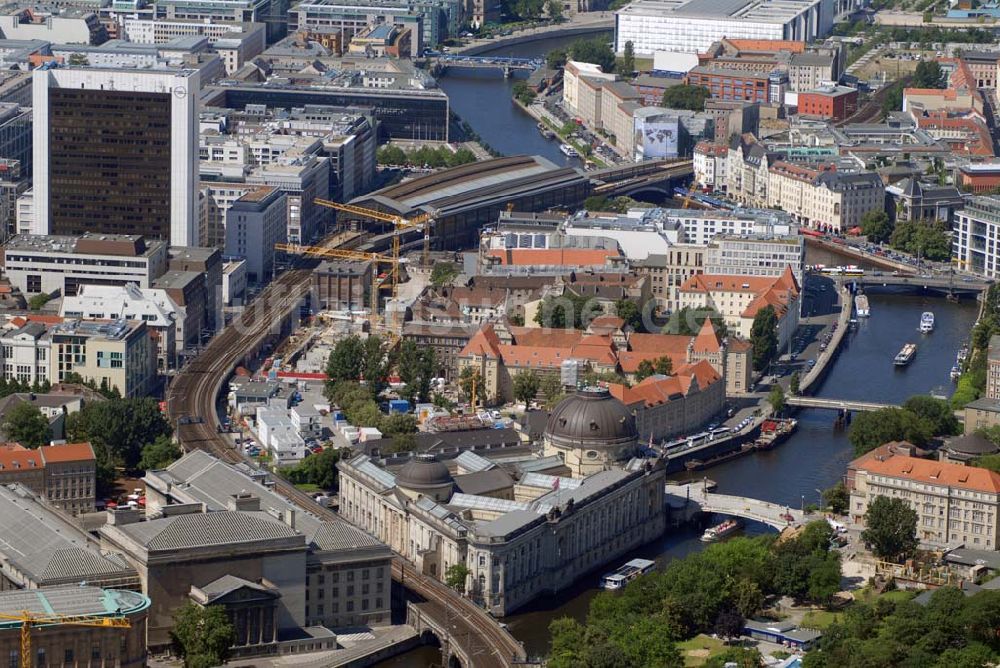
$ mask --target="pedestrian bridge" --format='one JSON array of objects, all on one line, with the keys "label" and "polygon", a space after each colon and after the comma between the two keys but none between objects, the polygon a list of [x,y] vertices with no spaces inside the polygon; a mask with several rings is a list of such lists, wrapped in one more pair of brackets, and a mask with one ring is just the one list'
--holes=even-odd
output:
[{"label": "pedestrian bridge", "polygon": [[857,284],[871,289],[882,287],[889,288],[941,292],[949,294],[975,294],[981,292],[989,287],[990,282],[982,278],[965,276],[957,276],[953,274],[916,276],[907,274],[866,271],[863,276],[849,277]]},{"label": "pedestrian bridge", "polygon": [[785,401],[787,405],[803,408],[813,408],[824,409],[857,411],[873,411],[896,406],[892,404],[853,400],[821,398],[796,395],[786,396]]},{"label": "pedestrian bridge", "polygon": [[780,531],[786,527],[801,525],[805,520],[805,514],[802,510],[791,508],[787,505],[777,504],[752,498],[707,492],[704,487],[696,482],[685,485],[666,485],[666,493],[695,505],[703,512],[720,514],[760,522]]},{"label": "pedestrian bridge", "polygon": [[505,57],[495,56],[474,56],[455,54],[442,54],[436,58],[437,64],[442,67],[456,67],[486,69],[498,69],[509,75],[512,70],[524,70],[532,72],[546,64],[543,58],[534,58]]}]

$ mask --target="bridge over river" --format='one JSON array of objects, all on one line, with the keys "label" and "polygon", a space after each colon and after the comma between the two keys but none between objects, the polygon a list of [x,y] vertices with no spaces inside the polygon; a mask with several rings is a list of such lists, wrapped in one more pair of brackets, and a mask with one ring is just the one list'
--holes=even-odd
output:
[{"label": "bridge over river", "polygon": [[753,498],[714,493],[707,491],[701,483],[694,482],[681,485],[667,484],[665,490],[668,497],[675,497],[671,505],[676,507],[677,500],[685,501],[689,509],[693,508],[703,512],[721,514],[759,522],[780,530],[790,526],[797,526],[805,523],[806,515],[802,510]]},{"label": "bridge over river", "polygon": [[786,396],[786,405],[804,408],[812,408],[855,411],[874,411],[890,407],[895,407],[895,404],[891,404],[865,401],[828,398],[823,398],[793,395],[791,396]]}]

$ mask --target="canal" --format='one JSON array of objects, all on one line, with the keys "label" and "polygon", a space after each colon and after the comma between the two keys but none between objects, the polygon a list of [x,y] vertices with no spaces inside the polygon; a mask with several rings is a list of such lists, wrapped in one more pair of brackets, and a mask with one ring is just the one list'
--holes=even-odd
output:
[{"label": "canal", "polygon": [[[948,376],[957,351],[965,341],[976,318],[976,304],[972,299],[954,304],[943,299],[908,296],[869,295],[872,317],[861,322],[857,331],[849,335],[839,356],[816,395],[822,397],[900,402],[911,396],[943,388],[948,394],[953,390]],[[705,474],[718,483],[720,492],[763,499],[796,507],[819,503],[819,493],[841,479],[852,454],[845,431],[834,430],[834,412],[821,410],[805,410],[798,413],[799,429],[789,440],[774,450],[737,459],[709,469]],[[555,142],[546,142],[538,133],[533,120],[508,101],[513,80],[505,80],[497,73],[450,73],[439,81],[449,95],[454,109],[487,143],[505,154],[538,153],[560,164],[566,163]],[[554,619],[567,615],[583,621],[596,590],[597,574],[554,596],[545,597],[505,620],[514,636],[524,643],[529,655],[540,656],[548,651],[548,624]],[[630,555],[656,559],[659,567],[702,548],[695,529],[669,530],[662,538]],[[435,649],[423,648],[383,663],[380,668],[431,666],[441,660]],[[535,56],[567,44],[573,39],[552,39],[503,50],[504,55]],[[859,263],[810,246],[807,255],[807,264],[838,264]],[[916,357],[908,367],[900,369],[892,365],[892,358],[904,343],[913,341],[920,346]],[[936,330],[925,337],[916,332],[920,314],[927,309],[936,314]],[[749,525],[747,531],[753,534],[769,530],[765,526]]]}]

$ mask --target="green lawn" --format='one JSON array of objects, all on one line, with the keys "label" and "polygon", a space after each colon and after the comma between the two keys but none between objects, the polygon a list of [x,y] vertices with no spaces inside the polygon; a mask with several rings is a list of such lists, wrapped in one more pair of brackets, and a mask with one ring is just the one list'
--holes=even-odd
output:
[{"label": "green lawn", "polygon": [[873,592],[868,586],[854,593],[856,600],[870,603],[876,598],[880,598],[894,602],[907,601],[917,593],[905,590],[891,590],[875,597]]},{"label": "green lawn", "polygon": [[701,666],[711,657],[722,652],[726,646],[721,640],[702,634],[690,639],[676,644],[684,659],[685,666],[694,667]]},{"label": "green lawn", "polygon": [[819,610],[809,612],[802,618],[801,626],[823,631],[833,623],[839,620],[840,614],[834,612]]},{"label": "green lawn", "polygon": [[324,491],[316,485],[308,483],[301,483],[299,484],[295,484],[296,488],[306,493],[312,493]]}]

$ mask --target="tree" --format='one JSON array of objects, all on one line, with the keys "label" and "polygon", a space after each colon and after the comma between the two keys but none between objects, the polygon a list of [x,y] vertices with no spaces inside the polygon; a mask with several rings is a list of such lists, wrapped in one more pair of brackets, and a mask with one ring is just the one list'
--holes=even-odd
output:
[{"label": "tree", "polygon": [[436,262],[433,267],[430,280],[433,285],[439,288],[451,284],[454,279],[459,275],[459,268],[454,262]]},{"label": "tree", "polygon": [[990,455],[986,455],[976,458],[972,463],[973,466],[989,469],[989,470],[1000,473],[1000,454],[992,454]]},{"label": "tree", "polygon": [[786,399],[785,394],[780,385],[775,384],[770,391],[768,397],[768,401],[771,406],[774,413],[779,415],[783,412],[786,405]]},{"label": "tree", "polygon": [[903,408],[910,411],[925,422],[932,435],[937,436],[955,435],[961,431],[960,425],[949,402],[926,395],[917,395],[910,398],[903,404]]},{"label": "tree", "polygon": [[754,317],[750,334],[750,341],[752,348],[752,354],[753,368],[758,371],[762,371],[767,368],[777,351],[778,345],[778,336],[777,332],[778,322],[774,308],[769,305],[757,311]]},{"label": "tree", "polygon": [[917,524],[917,514],[906,501],[900,498],[893,498],[877,495],[870,504],[865,516],[866,527],[861,534],[862,541],[879,559],[895,561],[906,558],[914,553],[918,545],[916,534]]},{"label": "tree", "polygon": [[561,68],[565,65],[567,58],[567,53],[565,49],[555,49],[548,52],[546,56],[546,65],[548,68],[553,70]]},{"label": "tree", "polygon": [[390,415],[382,416],[379,422],[379,430],[386,436],[391,437],[400,434],[411,434],[417,432],[417,421],[416,416],[408,413],[394,413]]},{"label": "tree", "polygon": [[400,380],[406,385],[401,394],[413,403],[429,401],[431,381],[434,377],[436,366],[435,353],[433,348],[419,346],[411,340],[405,340],[401,343],[397,365]]},{"label": "tree", "polygon": [[67,60],[67,63],[72,66],[89,66],[89,60],[86,55],[79,53],[71,53]]},{"label": "tree", "polygon": [[531,89],[525,81],[516,81],[512,88],[512,96],[520,103],[525,106],[529,106],[533,103],[537,96],[534,90]]},{"label": "tree", "polygon": [[334,448],[325,448],[321,452],[308,456],[294,466],[281,469],[281,474],[293,484],[311,485],[327,491],[337,491],[338,481],[336,464],[341,457],[341,450]]},{"label": "tree", "polygon": [[869,241],[877,243],[888,241],[891,235],[893,227],[887,213],[881,209],[872,209],[864,214],[862,218],[861,225],[862,233],[867,237]]},{"label": "tree", "polygon": [[170,437],[172,431],[156,400],[149,397],[89,402],[79,411],[68,416],[66,429],[70,440],[78,442],[89,441],[94,446],[97,459],[113,467],[121,467],[129,471],[137,471],[144,448],[162,436]]},{"label": "tree", "polygon": [[472,401],[472,397],[475,391],[477,403],[483,402],[483,392],[481,376],[479,370],[471,366],[466,366],[461,371],[459,375],[458,384],[463,396]]},{"label": "tree", "polygon": [[934,60],[926,60],[918,63],[915,73],[913,83],[913,87],[920,88],[925,88],[942,89],[946,87],[946,78],[940,64]]},{"label": "tree", "polygon": [[183,658],[185,668],[210,668],[223,665],[229,656],[231,647],[235,639],[235,630],[229,619],[223,605],[202,607],[192,602],[188,602],[174,613],[174,626],[170,633],[176,653]]},{"label": "tree", "polygon": [[672,358],[668,355],[664,355],[654,360],[653,364],[655,373],[661,375],[668,376],[673,373]]},{"label": "tree", "polygon": [[654,367],[652,361],[648,359],[643,359],[638,363],[637,368],[634,374],[636,382],[639,382],[655,374]]},{"label": "tree", "polygon": [[360,337],[353,335],[343,338],[335,344],[330,353],[327,364],[326,373],[331,382],[346,381],[356,381],[360,379],[362,371],[362,343]]},{"label": "tree", "polygon": [[842,481],[838,481],[835,485],[823,491],[822,497],[824,502],[829,510],[837,515],[845,515],[848,513],[850,500],[848,491],[845,485]]},{"label": "tree", "polygon": [[572,43],[569,49],[569,57],[575,61],[599,65],[603,71],[609,73],[613,71],[615,64],[615,55],[607,40],[600,37],[589,39],[579,39]]},{"label": "tree", "polygon": [[563,6],[561,0],[547,0],[545,7],[546,12],[551,19],[558,21],[563,18]]},{"label": "tree", "polygon": [[461,592],[465,591],[466,584],[470,571],[466,565],[461,563],[457,563],[448,567],[445,572],[445,581],[446,585]]},{"label": "tree", "polygon": [[630,77],[635,70],[635,55],[633,41],[626,41],[624,45],[623,54],[620,64],[619,70],[622,75]]},{"label": "tree", "polygon": [[529,370],[516,374],[513,381],[513,391],[514,397],[517,401],[526,405],[536,397],[540,387],[540,380],[537,374],[533,370]]},{"label": "tree", "polygon": [[800,375],[799,371],[795,371],[790,378],[789,386],[789,390],[790,394],[794,395],[798,395],[800,392]]},{"label": "tree", "polygon": [[565,397],[565,394],[560,376],[554,373],[550,373],[543,376],[540,380],[540,391],[545,399],[545,407],[550,410],[560,401]]},{"label": "tree", "polygon": [[51,295],[45,293],[41,293],[33,296],[28,302],[29,309],[33,311],[39,311],[52,299]]},{"label": "tree", "polygon": [[673,109],[680,109],[696,111],[704,111],[706,101],[711,97],[711,93],[708,88],[701,86],[683,84],[667,88],[662,97],[662,106]]},{"label": "tree", "polygon": [[0,426],[7,440],[19,443],[25,447],[33,449],[46,444],[51,440],[51,432],[48,420],[37,407],[27,402],[17,402],[3,417]]},{"label": "tree", "polygon": [[904,440],[922,447],[930,440],[932,433],[927,421],[921,419],[911,411],[901,408],[889,407],[874,411],[862,412],[853,419],[848,433],[848,437],[854,449],[856,456],[860,456],[887,442]]},{"label": "tree", "polygon": [[377,397],[380,392],[385,388],[391,363],[386,344],[379,336],[369,335],[364,341],[362,348],[362,362],[361,373],[373,397]]},{"label": "tree", "polygon": [[640,332],[644,331],[643,324],[643,314],[641,308],[634,300],[624,298],[615,302],[615,309],[617,316],[625,321],[625,326],[630,327],[633,331]]},{"label": "tree", "polygon": [[583,665],[583,653],[586,647],[584,636],[585,630],[583,626],[573,618],[567,617],[563,617],[552,620],[549,625],[549,634],[552,640],[552,645],[547,663],[550,668],[577,668]]},{"label": "tree", "polygon": [[728,641],[738,638],[742,635],[745,622],[743,615],[734,608],[728,608],[721,611],[716,619],[714,627],[715,631],[723,640]]},{"label": "tree", "polygon": [[140,460],[138,466],[140,470],[147,471],[164,469],[176,460],[181,457],[182,453],[180,449],[169,436],[161,435],[154,441],[143,448]]},{"label": "tree", "polygon": [[410,433],[400,433],[393,436],[392,437],[391,443],[388,449],[390,453],[395,453],[410,452],[416,449],[417,443],[414,434]]},{"label": "tree", "polygon": [[895,248],[919,257],[934,261],[947,261],[951,256],[950,231],[946,224],[940,221],[928,222],[919,220],[897,222],[890,237],[890,245]]}]

